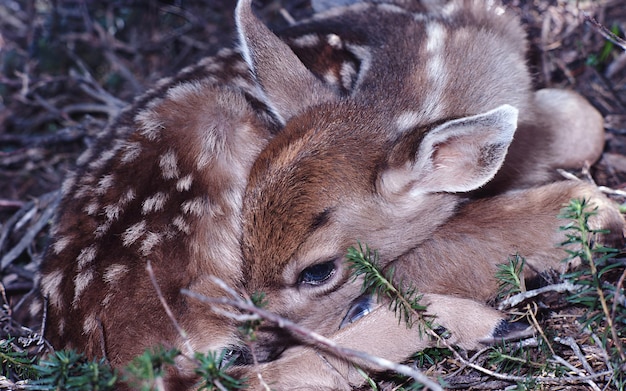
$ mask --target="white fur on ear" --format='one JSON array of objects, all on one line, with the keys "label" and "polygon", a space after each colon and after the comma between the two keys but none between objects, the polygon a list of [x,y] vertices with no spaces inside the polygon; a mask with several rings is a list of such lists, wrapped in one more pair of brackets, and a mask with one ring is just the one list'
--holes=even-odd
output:
[{"label": "white fur on ear", "polygon": [[482,186],[492,179],[501,167],[517,127],[518,109],[506,104],[485,113],[449,121],[430,130],[423,138],[414,161],[407,161],[403,166],[390,168],[380,176],[380,187],[385,193],[399,195],[405,193],[410,196],[427,193],[442,192],[469,192]]},{"label": "white fur on ear", "polygon": [[252,0],[240,0],[235,11],[235,15],[240,47],[244,58],[254,75],[264,94],[265,102],[279,121],[285,124],[287,120],[311,106],[335,99],[335,93],[318,79],[305,66],[286,43],[281,40],[273,33],[253,14],[251,6]]}]

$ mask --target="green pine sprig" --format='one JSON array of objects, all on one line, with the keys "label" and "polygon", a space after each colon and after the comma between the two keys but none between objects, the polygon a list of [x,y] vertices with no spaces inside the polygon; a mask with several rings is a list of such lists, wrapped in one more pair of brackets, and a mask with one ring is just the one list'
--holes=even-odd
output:
[{"label": "green pine sprig", "polygon": [[427,307],[419,303],[423,295],[418,294],[416,289],[410,286],[404,289],[397,287],[394,283],[394,268],[389,268],[387,272],[383,272],[378,263],[378,254],[367,246],[364,247],[359,243],[358,248],[350,247],[347,252],[346,259],[354,279],[363,276],[362,292],[375,295],[379,301],[385,299],[390,301],[389,307],[397,314],[400,323],[403,319],[408,327],[412,327],[415,322],[414,316],[419,320],[420,326],[424,325],[429,328],[432,328],[432,321],[424,314]]}]

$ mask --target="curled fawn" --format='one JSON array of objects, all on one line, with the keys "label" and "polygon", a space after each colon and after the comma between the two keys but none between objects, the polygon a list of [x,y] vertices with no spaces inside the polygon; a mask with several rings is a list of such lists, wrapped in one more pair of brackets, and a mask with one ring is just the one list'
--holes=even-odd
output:
[{"label": "curled fawn", "polygon": [[[361,296],[361,282],[352,280],[344,259],[347,249],[359,241],[379,250],[382,266],[394,266],[427,297],[432,312],[460,346],[472,348],[513,331],[498,312],[482,304],[495,293],[494,267],[516,251],[528,257],[536,271],[558,266],[565,253],[554,246],[561,241],[557,212],[571,197],[585,197],[601,208],[593,227],[610,229],[615,238],[623,235],[623,219],[614,206],[589,184],[562,182],[547,186],[555,167],[572,167],[597,160],[604,142],[601,115],[575,93],[553,90],[532,91],[524,57],[526,46],[524,34],[516,18],[494,2],[453,1],[438,10],[416,14],[390,4],[358,4],[329,12],[297,27],[294,49],[273,34],[252,13],[249,0],[238,2],[237,21],[244,55],[266,97],[267,104],[286,127],[264,149],[252,168],[244,198],[242,239],[244,285],[248,291],[265,291],[271,310],[349,345],[399,360],[432,342],[394,324],[388,311],[382,308],[342,329],[346,308],[336,303],[351,303]],[[332,361],[337,375],[315,381],[304,372],[324,373],[328,360],[317,357],[318,366],[298,367],[298,362],[315,362],[309,348],[291,348],[277,360],[264,364],[263,370],[270,383],[344,390],[361,379],[345,365]],[[297,46],[337,48],[347,60],[333,72],[321,74],[301,61]],[[293,342],[293,338],[268,325],[260,336],[258,355],[272,360]],[[477,255],[475,245],[490,243],[494,233],[503,231],[502,240],[485,247],[488,252]],[[379,343],[372,337],[387,334]],[[458,276],[470,269],[470,278]],[[509,205],[524,205],[518,212]]]},{"label": "curled fawn", "polygon": [[[264,291],[270,299],[270,309],[354,348],[372,347],[380,355],[399,360],[431,343],[398,326],[395,316],[383,307],[338,330],[342,320],[359,294],[358,284],[350,282],[341,260],[346,248],[360,240],[380,250],[384,262],[406,268],[424,291],[432,312],[460,345],[471,348],[500,331],[502,316],[480,303],[484,295],[459,293],[459,297],[444,295],[418,278],[422,253],[448,239],[481,208],[472,209],[465,196],[500,194],[509,189],[528,187],[548,180],[555,166],[573,167],[598,157],[603,139],[600,116],[576,94],[552,90],[532,92],[524,61],[524,38],[518,23],[499,7],[457,3],[432,12],[415,14],[390,4],[359,4],[330,11],[275,36],[250,11],[250,1],[241,1],[236,12],[242,52],[226,51],[163,82],[132,105],[81,158],[77,169],[63,185],[63,198],[54,229],[54,240],[42,265],[42,292],[49,304],[46,336],[56,348],[77,348],[92,357],[106,356],[114,366],[122,366],[147,348],[160,344],[179,348],[182,352],[217,350],[238,345],[236,324],[179,293],[184,288],[212,297],[223,294],[208,278],[214,274],[231,286]],[[317,378],[326,368],[314,350],[292,347],[277,361],[266,362],[259,368],[275,389],[290,389],[296,386],[343,388],[358,383],[348,365],[336,358],[337,376]],[[191,364],[181,357],[167,379],[169,390],[193,385]],[[260,358],[268,360],[290,344],[268,330],[261,340]],[[163,297],[190,340],[184,341],[167,316],[145,267],[149,261]],[[582,193],[602,199],[583,185],[553,189],[555,201]],[[565,122],[573,135],[588,139],[583,148],[561,132]],[[530,189],[518,195],[532,215],[534,202]],[[459,317],[462,308],[486,315],[470,319]],[[386,346],[370,343],[384,333],[393,337]],[[477,270],[491,270],[493,260],[477,260]],[[537,212],[536,217],[552,227],[555,217]],[[488,197],[485,201],[503,209],[507,204]],[[445,262],[434,255],[425,268]],[[255,368],[241,368],[253,382]],[[579,148],[571,153],[556,147],[566,145]],[[587,126],[578,121],[579,116],[590,119]],[[454,247],[463,252],[462,239]],[[468,267],[463,262],[450,268]]]}]

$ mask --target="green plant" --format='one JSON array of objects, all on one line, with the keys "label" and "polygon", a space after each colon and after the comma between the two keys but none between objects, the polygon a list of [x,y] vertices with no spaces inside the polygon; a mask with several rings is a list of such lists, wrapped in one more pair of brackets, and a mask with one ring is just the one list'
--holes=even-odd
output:
[{"label": "green plant", "polygon": [[225,371],[232,365],[232,361],[225,361],[226,352],[224,349],[221,353],[213,352],[209,352],[205,354],[196,353],[195,357],[198,363],[198,365],[195,371],[202,379],[199,385],[199,390],[234,390],[246,388],[246,379],[236,379],[228,375]]},{"label": "green plant", "polygon": [[594,331],[610,354],[614,373],[612,381],[618,388],[623,389],[626,385],[626,356],[624,348],[626,337],[626,309],[623,283],[626,276],[626,268],[623,263],[615,261],[615,256],[620,252],[616,249],[598,245],[596,239],[607,231],[594,230],[589,227],[589,218],[596,214],[596,210],[589,210],[589,206],[586,200],[573,200],[562,210],[561,217],[572,221],[561,228],[566,231],[567,240],[562,243],[569,255],[568,260],[579,258],[583,266],[574,272],[568,274],[564,277],[580,288],[566,299],[570,302],[587,308],[579,320],[584,328]]},{"label": "green plant", "polygon": [[51,354],[49,358],[42,360],[31,368],[36,372],[37,380],[33,381],[29,387],[32,390],[64,390],[68,391],[91,390],[97,391],[102,390],[113,390],[116,382],[118,378],[117,375],[103,359],[99,360],[87,360],[83,355],[72,350],[68,351],[58,351]]},{"label": "green plant", "polygon": [[35,359],[33,357],[29,357],[27,352],[17,348],[13,343],[15,338],[9,337],[6,339],[0,340],[0,359],[1,363],[0,370],[0,375],[9,378],[13,377],[24,378],[34,377],[35,375],[34,371],[32,367]]},{"label": "green plant", "polygon": [[176,349],[171,349],[167,350],[161,346],[148,350],[141,355],[137,357],[127,366],[124,381],[136,389],[144,391],[157,390],[157,384],[161,382],[164,374],[166,366],[174,365],[176,356],[180,355],[180,351]]},{"label": "green plant", "polygon": [[406,288],[400,288],[393,283],[394,272],[394,268],[389,268],[387,272],[383,272],[378,263],[378,254],[367,246],[364,247],[359,243],[358,248],[350,247],[347,252],[346,258],[352,275],[354,279],[363,276],[362,293],[374,294],[378,300],[386,298],[390,301],[389,308],[392,308],[399,318],[399,321],[405,320],[407,327],[412,327],[415,321],[414,317],[417,317],[419,321],[419,327],[425,326],[430,329],[432,326],[431,321],[425,316],[426,306],[419,304],[422,296],[418,294],[417,290],[410,285]]},{"label": "green plant", "polygon": [[525,259],[518,254],[516,254],[508,258],[507,263],[499,265],[496,274],[496,278],[499,284],[497,298],[502,299],[511,295],[525,292],[526,290],[525,282],[523,276],[523,270],[525,263]]}]

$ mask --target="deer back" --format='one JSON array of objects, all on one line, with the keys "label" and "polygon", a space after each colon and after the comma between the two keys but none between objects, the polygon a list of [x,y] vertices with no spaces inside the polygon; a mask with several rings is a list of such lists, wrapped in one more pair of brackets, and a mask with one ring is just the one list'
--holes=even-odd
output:
[{"label": "deer back", "polygon": [[[264,104],[239,53],[227,49],[214,58],[208,58],[160,84],[140,98],[100,135],[96,143],[79,158],[78,167],[63,184],[63,196],[53,230],[53,239],[41,268],[41,289],[49,304],[46,335],[55,348],[74,348],[92,357],[107,357],[114,366],[124,365],[147,348],[158,345],[196,351],[218,350],[237,342],[234,323],[185,298],[180,292],[183,287],[211,296],[221,295],[221,291],[208,282],[208,276],[216,275],[233,287],[240,286],[241,258],[239,245],[241,200],[250,166],[277,126]],[[185,345],[166,314],[146,269],[148,262],[153,267],[155,280],[175,317],[189,334],[190,345]]]}]

